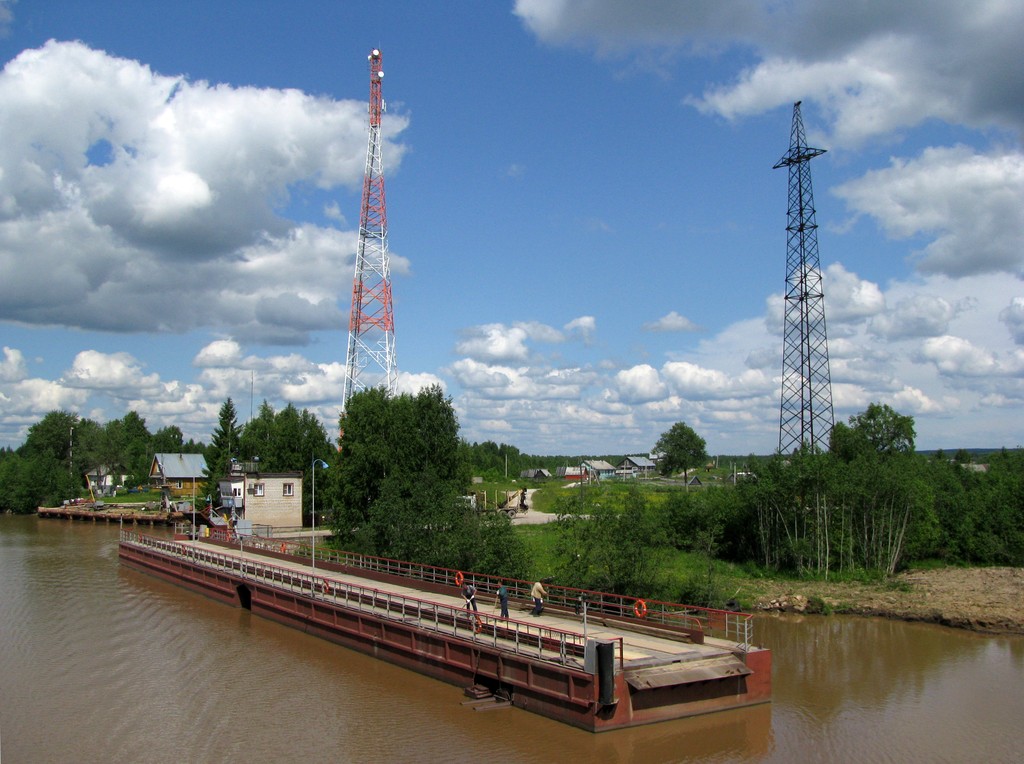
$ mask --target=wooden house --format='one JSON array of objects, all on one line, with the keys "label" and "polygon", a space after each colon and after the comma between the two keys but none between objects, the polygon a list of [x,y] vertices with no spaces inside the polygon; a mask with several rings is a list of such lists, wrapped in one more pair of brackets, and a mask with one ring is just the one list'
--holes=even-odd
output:
[{"label": "wooden house", "polygon": [[164,491],[172,498],[191,498],[202,489],[206,467],[205,457],[201,454],[183,453],[156,453],[153,458],[149,473],[150,484],[154,487]]}]

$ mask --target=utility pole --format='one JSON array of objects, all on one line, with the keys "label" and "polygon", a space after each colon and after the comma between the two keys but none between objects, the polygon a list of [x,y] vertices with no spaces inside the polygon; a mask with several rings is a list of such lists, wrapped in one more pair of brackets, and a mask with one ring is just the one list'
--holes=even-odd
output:
[{"label": "utility pole", "polygon": [[374,387],[385,387],[390,394],[396,391],[397,373],[392,295],[388,249],[385,189],[381,151],[381,115],[385,108],[382,96],[382,55],[380,49],[373,49],[368,57],[370,77],[369,118],[369,138],[364,179],[351,308],[342,407],[343,413],[354,392]]},{"label": "utility pole", "polygon": [[799,101],[794,104],[789,151],[772,168],[788,168],[787,274],[786,279],[782,391],[781,395],[779,453],[789,454],[803,446],[827,449],[834,422],[823,291],[819,260],[810,165],[810,160],[824,153],[825,149],[811,148],[806,145]]}]

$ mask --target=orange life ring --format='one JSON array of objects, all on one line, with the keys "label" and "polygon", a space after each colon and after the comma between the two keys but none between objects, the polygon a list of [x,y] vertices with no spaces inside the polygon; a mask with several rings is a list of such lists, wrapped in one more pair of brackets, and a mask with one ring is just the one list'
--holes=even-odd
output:
[{"label": "orange life ring", "polygon": [[288,551],[287,550],[286,544],[282,543],[279,548],[280,554],[284,554]]},{"label": "orange life ring", "polygon": [[455,575],[455,585],[461,587],[464,581],[464,576],[461,571],[457,571]]},{"label": "orange life ring", "polygon": [[647,606],[645,600],[639,599],[634,603],[633,610],[634,613],[637,618],[644,618],[647,613]]},{"label": "orange life ring", "polygon": [[322,580],[322,591],[324,594],[328,594],[332,593],[332,589],[330,583],[326,578]]}]

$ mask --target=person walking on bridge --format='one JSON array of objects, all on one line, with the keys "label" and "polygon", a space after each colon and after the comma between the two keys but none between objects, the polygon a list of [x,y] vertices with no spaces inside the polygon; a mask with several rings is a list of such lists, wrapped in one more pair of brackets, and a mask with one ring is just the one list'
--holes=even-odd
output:
[{"label": "person walking on bridge", "polygon": [[531,613],[534,616],[540,616],[543,610],[543,600],[548,595],[541,580],[534,583],[531,592],[534,602],[534,607]]}]

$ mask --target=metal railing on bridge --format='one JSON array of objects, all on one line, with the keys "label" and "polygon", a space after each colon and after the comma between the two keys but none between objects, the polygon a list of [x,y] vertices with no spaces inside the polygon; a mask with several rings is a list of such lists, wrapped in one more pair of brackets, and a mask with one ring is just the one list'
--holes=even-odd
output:
[{"label": "metal railing on bridge", "polygon": [[[469,611],[461,606],[433,602],[416,597],[334,579],[319,572],[301,572],[257,558],[245,558],[244,551],[280,551],[283,542],[277,541],[271,546],[266,539],[239,537],[231,540],[239,547],[239,555],[211,551],[194,545],[146,535],[133,530],[121,529],[121,542],[149,549],[211,569],[229,572],[242,578],[350,608],[373,611],[377,617],[404,622],[409,618],[417,619],[419,628],[490,644],[496,648],[565,665],[583,665],[586,637],[575,632]],[[623,638],[617,638],[620,669],[624,660]]]},{"label": "metal railing on bridge", "polygon": [[[585,606],[590,614],[696,633],[725,640],[736,644],[744,653],[753,647],[753,615],[748,613],[697,606],[548,584],[543,584],[547,594],[545,605],[578,612]],[[488,575],[331,549],[322,544],[315,544],[315,563],[327,562],[353,569],[397,576],[439,585],[459,587],[459,577],[474,584],[480,596],[495,596],[500,586],[507,586],[512,601],[532,602],[531,591],[533,582]],[[266,538],[254,535],[244,538],[244,548],[312,558],[313,546],[305,541]],[[211,529],[211,539],[237,544],[237,540],[230,531]]]}]

